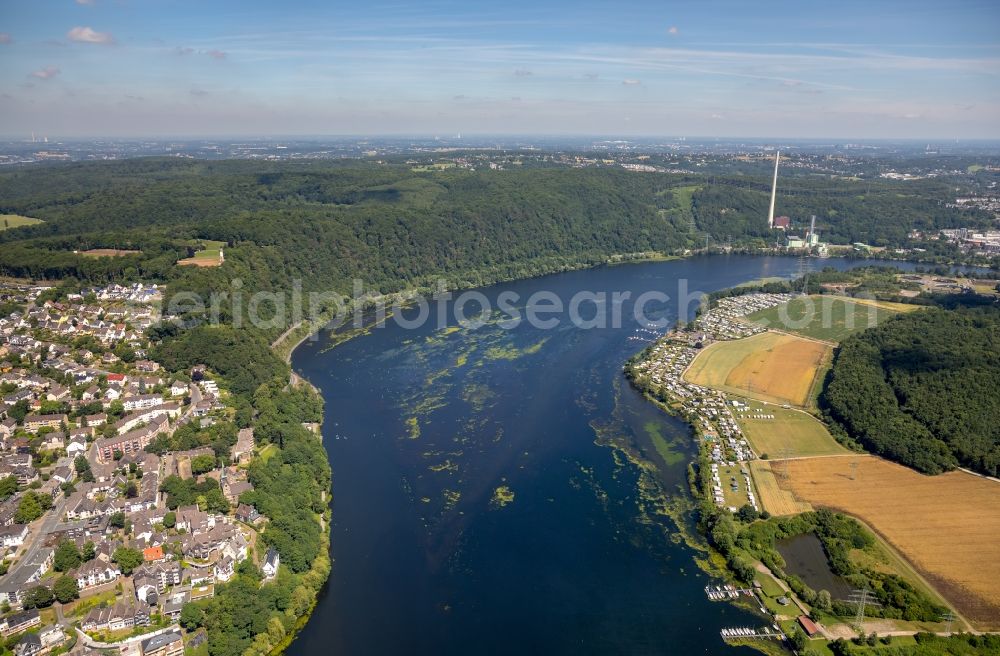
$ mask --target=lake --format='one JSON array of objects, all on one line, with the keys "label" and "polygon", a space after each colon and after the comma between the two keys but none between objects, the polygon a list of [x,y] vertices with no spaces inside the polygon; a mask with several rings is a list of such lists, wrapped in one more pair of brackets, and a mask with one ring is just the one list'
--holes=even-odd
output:
[{"label": "lake", "polygon": [[[329,350],[326,335],[295,350],[292,367],[321,390],[326,402],[323,438],[333,471],[332,572],[310,621],[289,648],[289,654],[387,655],[547,654],[734,654],[755,652],[723,646],[719,628],[764,624],[759,616],[724,603],[707,601],[703,588],[711,579],[697,567],[685,470],[696,451],[687,426],[647,404],[622,378],[622,364],[654,337],[639,331],[631,310],[638,295],[659,289],[676,298],[679,281],[686,280],[688,289],[709,292],[759,278],[797,275],[800,263],[792,257],[710,256],[683,260],[601,267],[478,289],[494,309],[502,292],[515,293],[521,303],[535,292],[546,291],[566,303],[578,292],[632,292],[621,304],[622,326],[584,329],[558,313],[551,329],[522,324],[506,329],[496,311],[478,328],[423,326],[407,329],[392,322]],[[672,301],[648,304],[648,317],[672,321],[695,310]],[[820,264],[844,269],[865,263],[831,259]]]},{"label": "lake", "polygon": [[775,547],[785,561],[785,571],[796,576],[815,591],[828,590],[834,600],[848,600],[853,590],[849,583],[831,570],[829,560],[818,537],[813,533],[806,533],[777,541]]}]

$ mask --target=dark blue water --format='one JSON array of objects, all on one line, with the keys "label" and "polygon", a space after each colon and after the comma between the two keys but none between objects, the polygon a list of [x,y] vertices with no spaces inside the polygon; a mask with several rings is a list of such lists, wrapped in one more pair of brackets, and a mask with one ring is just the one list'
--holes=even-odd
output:
[{"label": "dark blue water", "polygon": [[[746,611],[706,599],[702,589],[709,581],[694,561],[700,553],[685,543],[676,522],[657,510],[657,503],[685,501],[686,464],[695,452],[686,425],[655,410],[622,381],[622,363],[640,349],[630,300],[622,303],[623,327],[580,329],[562,312],[554,329],[499,327],[496,314],[480,329],[440,330],[432,322],[410,331],[392,323],[330,350],[323,339],[306,343],[294,353],[293,368],[321,389],[327,404],[323,435],[333,471],[332,573],[311,620],[288,650],[294,654],[378,655],[561,654],[684,654],[751,653],[723,646],[718,629],[728,625],[761,625],[763,620]],[[676,299],[680,279],[692,290],[708,292],[762,277],[796,275],[800,263],[790,258],[720,256],[584,270],[480,289],[494,306],[498,293],[512,291],[524,302],[534,291],[549,290],[567,302],[578,291],[641,293],[660,289]],[[651,305],[650,317],[674,319],[695,309],[672,302]],[[663,459],[650,443],[655,434],[662,438],[668,456]],[[625,453],[648,459],[656,468],[638,468]],[[514,493],[511,503],[501,504],[497,488]],[[846,268],[856,264],[830,259],[822,265]]]}]

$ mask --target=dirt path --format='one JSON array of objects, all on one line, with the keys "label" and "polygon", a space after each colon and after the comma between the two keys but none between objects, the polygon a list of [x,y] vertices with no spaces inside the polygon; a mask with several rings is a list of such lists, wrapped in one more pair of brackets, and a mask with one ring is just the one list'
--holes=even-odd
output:
[{"label": "dirt path", "polygon": [[294,331],[303,324],[304,320],[300,320],[300,321],[293,324],[271,343],[271,348],[275,349],[286,339],[288,335]]}]

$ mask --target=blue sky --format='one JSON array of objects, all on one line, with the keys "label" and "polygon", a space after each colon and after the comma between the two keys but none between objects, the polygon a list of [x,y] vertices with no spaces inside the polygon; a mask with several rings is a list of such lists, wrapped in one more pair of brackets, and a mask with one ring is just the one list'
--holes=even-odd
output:
[{"label": "blue sky", "polygon": [[51,136],[440,134],[471,133],[880,138],[1000,138],[1000,1],[829,2],[706,1],[668,2],[520,2],[346,2],[181,0],[0,0],[0,133],[16,137],[33,131]]}]

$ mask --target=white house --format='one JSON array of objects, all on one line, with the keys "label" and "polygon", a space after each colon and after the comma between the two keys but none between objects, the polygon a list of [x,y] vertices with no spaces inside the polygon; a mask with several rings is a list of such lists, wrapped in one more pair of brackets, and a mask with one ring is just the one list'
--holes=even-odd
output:
[{"label": "white house", "polygon": [[24,524],[13,524],[8,526],[0,527],[0,545],[7,548],[15,548],[21,546],[27,538],[28,534],[28,526]]},{"label": "white house", "polygon": [[123,407],[126,412],[142,409],[152,408],[162,403],[162,396],[155,394],[142,394],[123,399]]},{"label": "white house", "polygon": [[280,563],[280,557],[277,551],[272,546],[267,552],[261,569],[265,576],[265,580],[271,579],[276,576]]},{"label": "white house", "polygon": [[79,455],[85,455],[87,451],[87,445],[85,440],[77,440],[71,441],[66,447],[67,456],[74,458]]},{"label": "white house", "polygon": [[216,562],[214,569],[214,575],[216,580],[220,582],[226,582],[231,579],[235,572],[235,561],[227,555]]},{"label": "white house", "polygon": [[81,590],[117,580],[122,575],[117,566],[111,563],[105,563],[96,559],[83,564],[74,572],[78,585]]}]

